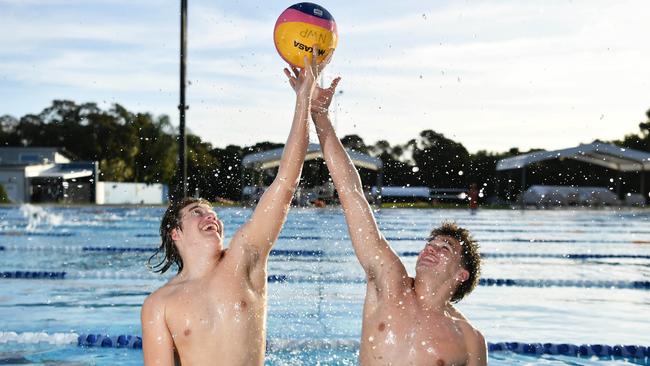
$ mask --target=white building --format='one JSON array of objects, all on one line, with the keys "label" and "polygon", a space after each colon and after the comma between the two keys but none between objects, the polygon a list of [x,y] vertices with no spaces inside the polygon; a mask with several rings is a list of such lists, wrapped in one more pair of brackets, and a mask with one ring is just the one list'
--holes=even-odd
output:
[{"label": "white building", "polygon": [[73,162],[60,148],[40,147],[1,147],[0,152],[0,183],[4,188],[10,201],[16,203],[39,202],[94,202],[96,195],[96,185],[98,174],[98,167],[97,162]]},{"label": "white building", "polygon": [[28,203],[51,202],[112,204],[161,204],[167,202],[167,186],[160,184],[130,183],[124,182],[98,182],[99,171],[97,162],[73,162],[62,149],[57,148],[23,147],[1,147],[0,152],[0,183],[4,188],[10,201],[14,203]]},{"label": "white building", "polygon": [[159,183],[153,184],[122,182],[98,182],[96,204],[149,204],[153,205],[166,203],[168,200],[167,186]]}]

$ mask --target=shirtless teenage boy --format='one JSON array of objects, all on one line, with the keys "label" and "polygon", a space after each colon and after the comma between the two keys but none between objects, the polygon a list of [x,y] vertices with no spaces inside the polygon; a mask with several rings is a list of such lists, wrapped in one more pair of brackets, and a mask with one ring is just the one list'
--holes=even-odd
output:
[{"label": "shirtless teenage boy", "polygon": [[249,221],[242,225],[232,238],[227,249],[223,246],[224,226],[206,200],[189,199],[171,204],[164,215],[160,230],[162,241],[161,250],[166,257],[157,270],[164,273],[175,262],[179,267],[179,273],[165,285],[148,296],[142,307],[141,318],[143,337],[144,360],[146,365],[173,365],[175,361],[187,365],[264,365],[266,327],[267,261],[269,254],[286,218],[294,192],[299,181],[308,143],[308,121],[310,100],[318,75],[327,62],[316,65],[315,61],[306,61],[306,67],[294,76],[287,75],[297,97],[294,117],[289,136],[285,146],[276,178],[261,198]]},{"label": "shirtless teenage boy", "polygon": [[477,283],[480,270],[480,259],[477,245],[468,232],[452,223],[445,223],[432,231],[416,262],[416,274],[414,278],[409,277],[403,264],[378,229],[373,213],[365,197],[358,173],[335,133],[328,115],[328,109],[340,78],[336,78],[328,89],[317,88],[312,98],[311,113],[318,135],[325,160],[338,193],[347,223],[351,240],[356,254],[367,275],[367,288],[363,311],[362,334],[360,349],[360,364],[366,366],[389,365],[428,365],[443,366],[458,365],[479,366],[487,364],[486,344],[483,336],[452,305],[473,290]]}]

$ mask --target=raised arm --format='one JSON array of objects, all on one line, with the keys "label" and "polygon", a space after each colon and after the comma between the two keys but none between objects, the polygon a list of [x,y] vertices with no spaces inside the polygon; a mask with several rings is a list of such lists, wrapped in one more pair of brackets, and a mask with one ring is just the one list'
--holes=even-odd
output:
[{"label": "raised arm", "polygon": [[291,85],[296,93],[296,101],[293,121],[290,132],[281,157],[278,173],[273,182],[261,197],[249,221],[242,226],[234,236],[230,246],[234,251],[247,252],[253,255],[247,256],[256,262],[267,257],[275,242],[286,219],[294,193],[299,181],[308,143],[308,120],[310,104],[310,98],[315,86],[319,70],[314,57],[311,62],[305,61],[306,67],[301,70],[294,69],[295,76],[285,69]]},{"label": "raised arm", "polygon": [[153,365],[162,366],[174,366],[174,355],[173,340],[166,324],[165,317],[164,304],[155,293],[147,297],[142,307],[141,314],[141,321],[143,342],[144,364],[147,366]]},{"label": "raised arm", "polygon": [[317,88],[312,99],[311,114],[314,121],[325,160],[339,196],[348,227],[350,236],[355,253],[367,275],[369,286],[373,285],[379,294],[390,295],[396,293],[401,293],[407,282],[407,273],[401,261],[379,230],[371,208],[365,197],[359,175],[351,160],[337,136],[329,118],[328,109],[340,78],[336,78],[328,89]]}]

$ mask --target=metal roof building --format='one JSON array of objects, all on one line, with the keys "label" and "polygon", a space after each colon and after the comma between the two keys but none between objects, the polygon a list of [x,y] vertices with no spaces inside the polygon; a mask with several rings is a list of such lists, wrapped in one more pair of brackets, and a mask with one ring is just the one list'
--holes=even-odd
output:
[{"label": "metal roof building", "polygon": [[[263,170],[278,167],[281,159],[284,147],[247,155],[243,158],[242,163],[243,168],[250,168],[256,170]],[[383,178],[383,163],[380,159],[348,149],[346,150],[355,166],[371,170],[378,172],[376,186],[381,187]],[[315,143],[310,143],[307,149],[305,161],[323,158],[320,145]]]},{"label": "metal roof building", "polygon": [[[245,156],[242,161],[243,168],[253,168],[258,170],[262,170],[277,167],[279,165],[283,150],[283,147],[262,152],[250,154]],[[347,152],[355,166],[376,171],[381,171],[383,167],[383,163],[380,159],[348,149],[346,149]],[[305,161],[312,160],[323,157],[321,150],[320,145],[315,143],[310,143],[308,146]]]},{"label": "metal roof building", "polygon": [[650,153],[625,148],[605,143],[597,142],[576,147],[552,151],[544,151],[525,154],[500,160],[497,165],[497,171],[513,169],[520,169],[534,163],[546,160],[564,158],[568,158],[592,164],[599,165],[611,169],[625,172],[642,171],[650,171]]},{"label": "metal roof building", "polygon": [[[610,144],[599,142],[594,143],[582,145],[576,147],[551,151],[543,151],[524,154],[500,160],[497,164],[496,171],[504,171],[518,169],[522,169],[522,179],[521,184],[523,193],[526,183],[526,169],[529,165],[547,160],[558,159],[571,159],[600,166],[620,172],[640,172],[640,190],[645,198],[645,172],[650,171],[650,153],[626,148]],[[620,185],[618,189],[620,195]]]}]

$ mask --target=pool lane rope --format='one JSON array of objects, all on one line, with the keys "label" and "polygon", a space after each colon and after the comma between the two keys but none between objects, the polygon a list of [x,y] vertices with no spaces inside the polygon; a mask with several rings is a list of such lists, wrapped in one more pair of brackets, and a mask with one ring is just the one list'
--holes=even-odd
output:
[{"label": "pool lane rope", "polygon": [[[520,243],[583,243],[592,244],[596,243],[601,244],[650,244],[650,240],[603,239],[555,239],[533,238],[528,238],[514,237],[516,238],[490,240],[490,239],[479,239],[478,241],[482,243],[505,243],[509,242]],[[19,231],[0,231],[0,236],[40,237],[71,237],[79,234],[74,232],[41,232]],[[349,237],[337,237],[318,235],[280,235],[278,239],[283,240],[317,241],[324,240],[349,240]],[[413,241],[422,242],[427,239],[419,236],[386,236],[387,241]],[[140,233],[133,236],[137,238],[160,238],[159,234]]]},{"label": "pool lane rope", "polygon": [[[51,245],[40,245],[28,244],[26,245],[6,245],[0,246],[0,251],[51,251],[74,252],[89,252],[116,253],[137,252],[152,253],[159,247],[157,246],[125,247],[126,246],[92,246],[70,245],[53,246]],[[300,249],[296,250],[289,250],[275,249],[270,252],[271,256],[289,256],[312,257],[322,257],[325,253],[321,250],[304,250]]]},{"label": "pool lane rope", "polygon": [[75,233],[71,232],[42,232],[20,231],[0,231],[0,236],[9,236],[44,237],[70,237],[76,235]]},{"label": "pool lane rope", "polygon": [[[136,247],[118,246],[95,246],[65,245],[59,246],[26,244],[28,245],[17,245],[4,245],[0,246],[0,251],[52,251],[75,252],[91,252],[114,253],[140,252],[147,253],[154,252],[158,246],[140,246]],[[587,254],[575,253],[560,254],[538,253],[481,253],[482,258],[549,258],[578,260],[595,259],[650,259],[650,255],[620,254],[597,254],[591,253]],[[287,250],[275,249],[271,251],[271,256],[324,257],[329,256],[323,250]],[[399,252],[399,256],[409,257],[418,256],[419,252],[411,251]]]},{"label": "pool lane rope", "polygon": [[[478,281],[480,286],[517,287],[568,287],[591,288],[610,288],[623,289],[650,290],[650,281],[615,281],[548,279],[520,279],[482,278]],[[56,271],[6,271],[0,272],[0,279],[64,280],[69,279],[144,279],[158,280],[167,278],[153,273],[145,272],[136,273],[124,271],[107,271],[78,271],[74,272]],[[365,278],[351,277],[292,276],[282,275],[271,275],[267,277],[269,283],[338,283],[342,284],[351,283],[366,283]]]},{"label": "pool lane rope", "polygon": [[[525,355],[557,355],[577,357],[609,357],[639,359],[645,359],[650,358],[650,347],[639,345],[576,344],[560,343],[488,342],[488,353],[509,352]],[[31,344],[46,343],[56,345],[75,345],[83,347],[142,349],[142,338],[138,335],[124,335],[112,336],[101,334],[56,333],[52,334],[41,332],[26,332],[22,333],[10,332],[0,332],[0,344],[14,343],[25,344]],[[267,343],[267,352],[271,352],[294,349],[306,350],[321,349],[343,349],[356,350],[359,346],[359,342],[355,340],[328,340],[314,339],[302,340],[280,339],[269,339]]]}]

